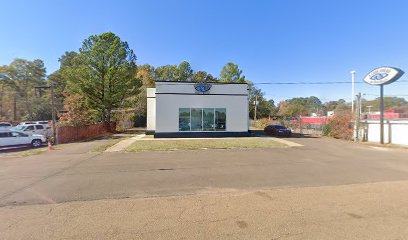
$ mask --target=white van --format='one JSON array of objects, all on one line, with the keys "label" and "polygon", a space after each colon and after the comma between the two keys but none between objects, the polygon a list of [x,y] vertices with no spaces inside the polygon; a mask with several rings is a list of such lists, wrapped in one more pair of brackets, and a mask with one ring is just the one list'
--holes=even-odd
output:
[{"label": "white van", "polygon": [[48,125],[36,124],[26,124],[24,125],[18,125],[10,129],[10,130],[24,133],[30,135],[37,134],[47,136],[47,137],[50,136],[51,132],[51,130],[49,126]]},{"label": "white van", "polygon": [[46,137],[42,135],[36,135],[38,134],[31,135],[25,134],[21,132],[6,130],[0,130],[0,147],[16,146],[21,145],[30,145],[34,147],[39,147],[44,143],[47,141]]}]

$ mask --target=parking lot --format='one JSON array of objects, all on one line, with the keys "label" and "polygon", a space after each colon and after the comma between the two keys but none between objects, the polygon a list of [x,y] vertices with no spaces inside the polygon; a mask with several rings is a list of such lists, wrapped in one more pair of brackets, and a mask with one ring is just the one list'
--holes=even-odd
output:
[{"label": "parking lot", "polygon": [[[251,149],[162,151],[130,153],[124,152],[104,153],[91,151],[110,140],[102,140],[70,144],[63,146],[57,150],[29,156],[3,155],[0,159],[0,210],[3,214],[1,227],[8,238],[20,232],[27,234],[37,233],[41,229],[49,233],[57,229],[34,228],[25,231],[23,227],[30,223],[29,219],[19,220],[21,225],[14,222],[15,218],[27,214],[39,214],[38,217],[57,206],[71,208],[76,206],[75,202],[88,211],[105,205],[109,207],[124,202],[137,206],[156,204],[160,208],[168,201],[179,201],[183,198],[188,206],[203,201],[213,205],[214,199],[223,198],[219,203],[226,204],[224,196],[232,195],[230,201],[239,201],[234,197],[249,194],[255,196],[262,194],[267,198],[275,193],[277,197],[289,191],[296,200],[304,194],[321,195],[323,200],[326,192],[331,194],[332,201],[320,202],[317,198],[315,204],[337,204],[339,198],[346,202],[364,198],[382,202],[383,195],[377,193],[388,189],[396,192],[383,194],[404,195],[403,190],[407,187],[408,174],[407,149],[386,148],[325,138],[292,138],[286,139],[304,146],[281,148],[263,148]],[[233,223],[240,229],[238,225],[245,227],[248,222],[262,220],[255,215],[248,215],[244,223]],[[77,216],[69,221],[85,221],[84,224],[91,224],[79,212]],[[164,236],[159,234],[151,235],[136,235],[142,238],[156,239]],[[223,219],[224,214],[212,215],[207,213],[204,219],[210,218]],[[306,202],[293,201],[286,207],[303,206]],[[103,239],[95,228],[90,236]],[[320,221],[318,213],[316,216],[304,219]],[[117,239],[126,239],[127,229],[120,229],[125,235]],[[162,214],[170,213],[172,208],[162,209]],[[399,197],[394,200],[396,205],[404,199]],[[76,232],[74,227],[71,232],[64,232],[70,236]],[[39,234],[40,238],[46,239],[48,235]],[[385,204],[383,212],[390,211]],[[341,193],[348,191],[350,195],[345,196]],[[163,220],[162,224],[167,226],[168,222]],[[266,211],[271,205],[264,205]],[[99,221],[97,215],[92,221]],[[197,231],[203,226],[196,225]],[[244,211],[239,206],[236,211]],[[367,213],[376,209],[369,208]],[[117,214],[124,210],[120,208]],[[392,222],[395,216],[391,214]],[[123,208],[128,208],[126,203]],[[7,227],[9,222],[12,227]],[[150,221],[148,217],[146,224]]]}]

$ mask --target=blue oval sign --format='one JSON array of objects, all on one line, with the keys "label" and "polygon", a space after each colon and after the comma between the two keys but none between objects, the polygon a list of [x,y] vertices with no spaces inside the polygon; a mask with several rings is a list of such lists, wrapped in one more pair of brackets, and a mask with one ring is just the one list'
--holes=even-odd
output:
[{"label": "blue oval sign", "polygon": [[375,69],[366,75],[364,79],[365,82],[372,85],[382,85],[389,84],[395,81],[401,77],[404,73],[401,69],[396,68],[392,67],[382,67]]},{"label": "blue oval sign", "polygon": [[199,82],[194,84],[194,87],[197,92],[203,93],[208,92],[211,88],[212,85],[208,83],[203,82]]}]

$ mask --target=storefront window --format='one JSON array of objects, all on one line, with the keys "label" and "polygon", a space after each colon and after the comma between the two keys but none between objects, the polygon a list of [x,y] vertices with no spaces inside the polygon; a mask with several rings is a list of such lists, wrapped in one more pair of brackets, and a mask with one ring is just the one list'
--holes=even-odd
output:
[{"label": "storefront window", "polygon": [[188,108],[180,108],[179,111],[179,131],[190,131],[190,109]]},{"label": "storefront window", "polygon": [[179,131],[226,131],[226,109],[224,108],[179,108]]},{"label": "storefront window", "polygon": [[191,131],[202,131],[202,108],[192,108],[191,111]]},{"label": "storefront window", "polygon": [[226,109],[224,108],[216,108],[215,111],[215,131],[225,131],[226,127]]},{"label": "storefront window", "polygon": [[204,108],[203,111],[203,131],[213,131],[215,130],[214,115],[214,108]]}]

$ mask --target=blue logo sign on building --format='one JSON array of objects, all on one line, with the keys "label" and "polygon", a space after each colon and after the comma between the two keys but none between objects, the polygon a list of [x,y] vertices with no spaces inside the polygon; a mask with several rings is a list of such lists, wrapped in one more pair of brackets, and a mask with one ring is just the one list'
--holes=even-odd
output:
[{"label": "blue logo sign on building", "polygon": [[202,93],[202,94],[206,93],[211,89],[212,85],[210,83],[202,82],[198,82],[194,84],[194,87],[196,91],[196,93]]}]

